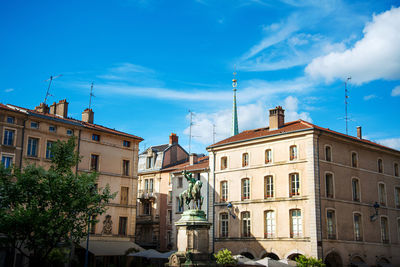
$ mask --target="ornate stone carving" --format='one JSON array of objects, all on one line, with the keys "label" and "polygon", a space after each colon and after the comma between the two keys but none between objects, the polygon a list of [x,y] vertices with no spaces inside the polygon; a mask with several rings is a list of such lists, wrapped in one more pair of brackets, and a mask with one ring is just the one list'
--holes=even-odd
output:
[{"label": "ornate stone carving", "polygon": [[103,222],[103,229],[102,233],[107,235],[111,235],[112,233],[112,222],[111,217],[110,215],[106,215],[105,220]]}]

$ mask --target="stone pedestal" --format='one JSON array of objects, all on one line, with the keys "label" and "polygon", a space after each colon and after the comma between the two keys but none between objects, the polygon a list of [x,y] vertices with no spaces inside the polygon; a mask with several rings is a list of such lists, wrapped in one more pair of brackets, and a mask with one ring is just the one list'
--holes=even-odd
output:
[{"label": "stone pedestal", "polygon": [[183,214],[180,220],[174,224],[177,226],[177,245],[178,251],[170,256],[168,265],[172,267],[188,266],[216,266],[215,260],[212,259],[212,254],[209,253],[209,231],[211,224],[206,219],[205,211],[199,210],[186,210]]}]

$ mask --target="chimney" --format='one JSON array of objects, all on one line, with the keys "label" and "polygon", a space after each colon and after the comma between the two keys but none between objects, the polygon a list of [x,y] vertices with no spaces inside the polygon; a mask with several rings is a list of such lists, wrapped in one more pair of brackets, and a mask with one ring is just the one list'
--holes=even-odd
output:
[{"label": "chimney", "polygon": [[94,112],[92,111],[93,110],[88,108],[86,109],[82,112],[82,121],[89,123],[93,123],[94,119]]},{"label": "chimney", "polygon": [[270,109],[269,112],[269,130],[275,130],[281,128],[284,124],[284,108],[283,110],[281,106],[278,106],[274,109]]},{"label": "chimney", "polygon": [[357,126],[357,137],[360,139],[362,139],[362,130],[361,126]]},{"label": "chimney", "polygon": [[50,106],[50,110],[49,113],[52,114],[56,114],[57,103],[55,102]]},{"label": "chimney", "polygon": [[169,137],[169,143],[170,145],[177,144],[178,144],[178,137],[175,133],[171,133],[171,135]]},{"label": "chimney", "polygon": [[194,153],[191,153],[189,156],[189,164],[192,165],[193,165],[198,162],[198,155]]},{"label": "chimney", "polygon": [[48,105],[44,103],[40,103],[40,105],[35,107],[35,111],[42,113],[49,113],[49,109]]},{"label": "chimney", "polygon": [[62,99],[64,100],[60,100],[56,105],[55,113],[53,114],[56,114],[65,118],[68,116],[68,105],[69,103],[65,100],[67,99]]}]

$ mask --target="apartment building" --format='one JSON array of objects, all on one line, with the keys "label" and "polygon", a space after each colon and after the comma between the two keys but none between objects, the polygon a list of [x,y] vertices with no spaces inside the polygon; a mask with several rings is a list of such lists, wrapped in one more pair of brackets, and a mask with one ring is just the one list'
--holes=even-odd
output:
[{"label": "apartment building", "polygon": [[172,191],[172,186],[170,172],[174,170],[174,166],[188,161],[189,155],[178,143],[178,136],[173,132],[169,137],[169,143],[150,147],[139,155],[139,168],[138,189],[137,202],[136,235],[136,241],[141,247],[157,249],[161,251],[169,251],[172,247],[172,225],[169,221],[169,213],[172,209],[169,193]]},{"label": "apartment building", "polygon": [[302,120],[285,123],[282,106],[270,110],[269,127],[245,131],[221,141],[208,147],[210,161],[210,182],[215,190],[209,216],[213,219],[214,229],[212,233],[214,252],[227,247],[234,253],[257,259],[267,256],[276,259],[295,259],[299,254],[321,258],[329,266],[400,266],[400,179],[399,175],[400,151],[363,139],[359,128],[357,138],[314,125]]},{"label": "apartment building", "polygon": [[[54,103],[50,107],[42,103],[33,110],[13,105],[6,105],[0,104],[0,124],[1,142],[0,151],[2,162],[6,167],[13,165],[22,168],[28,164],[37,164],[46,168],[50,166],[52,156],[50,149],[53,143],[58,140],[66,140],[72,136],[76,136],[77,150],[82,158],[81,162],[76,166],[76,172],[98,172],[98,189],[109,185],[112,192],[117,192],[115,199],[111,200],[105,213],[98,218],[99,222],[91,227],[90,244],[91,259],[99,264],[118,264],[118,256],[124,255],[126,250],[132,247],[139,248],[135,243],[136,210],[138,145],[143,139],[139,137],[102,126],[94,123],[94,111],[87,109],[82,112],[82,120],[78,120],[68,117],[68,103],[65,99]],[[83,241],[82,246],[86,247]]]}]

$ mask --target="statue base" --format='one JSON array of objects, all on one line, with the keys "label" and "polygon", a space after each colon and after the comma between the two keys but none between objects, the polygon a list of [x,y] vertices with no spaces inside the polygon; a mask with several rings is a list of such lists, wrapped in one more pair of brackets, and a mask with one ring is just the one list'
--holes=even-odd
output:
[{"label": "statue base", "polygon": [[212,255],[209,251],[209,231],[211,224],[207,221],[205,212],[201,210],[187,210],[184,211],[180,220],[174,224],[177,226],[177,245],[178,251],[170,256],[168,266],[174,267],[187,266],[189,267],[194,266],[216,266],[216,263]]}]

